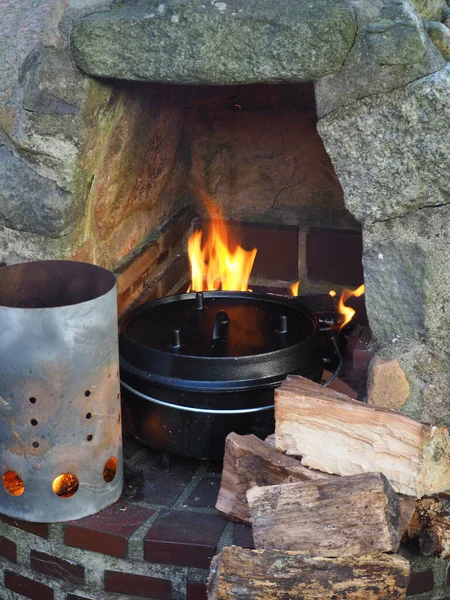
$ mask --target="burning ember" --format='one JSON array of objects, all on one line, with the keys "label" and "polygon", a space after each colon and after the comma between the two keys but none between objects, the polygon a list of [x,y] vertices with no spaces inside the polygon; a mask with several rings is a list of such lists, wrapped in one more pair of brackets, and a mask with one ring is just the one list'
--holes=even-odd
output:
[{"label": "burning ember", "polygon": [[247,291],[251,272],[257,252],[257,250],[246,251],[232,239],[225,223],[215,207],[210,212],[211,220],[208,233],[204,236],[202,231],[195,231],[188,240],[188,251],[191,267],[191,291],[212,291],[216,290],[231,291]]},{"label": "burning ember", "polygon": [[300,281],[298,281],[290,285],[290,294],[295,297],[296,297],[299,295],[299,291]]},{"label": "burning ember", "polygon": [[363,295],[365,289],[363,284],[355,290],[343,289],[339,299],[337,309],[341,317],[339,321],[339,329],[341,329],[347,325],[353,318],[356,313],[354,309],[346,305],[346,302],[352,297],[359,297]]}]

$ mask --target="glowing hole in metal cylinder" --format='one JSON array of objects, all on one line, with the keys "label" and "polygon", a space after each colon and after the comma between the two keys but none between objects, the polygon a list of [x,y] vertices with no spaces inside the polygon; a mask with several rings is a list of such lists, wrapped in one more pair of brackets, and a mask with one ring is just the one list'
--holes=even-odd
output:
[{"label": "glowing hole in metal cylinder", "polygon": [[52,487],[55,494],[61,498],[69,498],[73,496],[77,491],[79,487],[79,480],[75,475],[71,474],[62,474],[54,479]]},{"label": "glowing hole in metal cylinder", "polygon": [[117,459],[113,457],[111,457],[106,463],[104,467],[103,473],[103,477],[106,482],[108,483],[113,481],[116,475],[117,469]]},{"label": "glowing hole in metal cylinder", "polygon": [[2,476],[3,484],[5,489],[10,495],[15,496],[19,496],[23,494],[25,487],[24,483],[22,479],[16,472],[12,471],[8,471]]}]

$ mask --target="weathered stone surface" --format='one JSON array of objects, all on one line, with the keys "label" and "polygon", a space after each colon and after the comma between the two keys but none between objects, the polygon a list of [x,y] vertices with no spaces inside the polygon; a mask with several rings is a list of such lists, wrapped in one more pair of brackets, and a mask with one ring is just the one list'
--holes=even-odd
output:
[{"label": "weathered stone surface", "polygon": [[410,388],[410,393],[404,405],[395,410],[409,417],[424,422],[450,427],[450,375],[448,369],[448,356],[432,349],[426,344],[409,340],[400,340],[395,343],[388,344],[378,349],[374,365],[378,360],[390,362],[394,360],[398,362],[408,381]]},{"label": "weathered stone surface", "polygon": [[413,9],[408,0],[350,0],[355,10],[358,26],[358,32],[355,42],[343,66],[338,73],[324,78],[316,82],[317,113],[322,117],[341,107],[352,103],[359,99],[398,88],[441,69],[446,63],[427,36],[422,22]]},{"label": "weathered stone surface", "polygon": [[412,65],[420,62],[424,58],[426,38],[425,33],[418,19],[408,5],[404,4],[385,5],[379,13],[378,21],[369,25],[366,30],[366,34],[369,48],[373,53],[378,65]]},{"label": "weathered stone surface", "polygon": [[410,386],[404,372],[401,368],[397,360],[384,360],[376,358],[371,367],[368,384],[368,394],[367,398],[368,404],[381,408],[386,408],[398,411],[406,402],[410,394]]},{"label": "weathered stone surface", "polygon": [[445,24],[438,22],[430,22],[428,25],[428,33],[431,39],[447,62],[450,62],[450,30]]},{"label": "weathered stone surface", "polygon": [[273,2],[269,0],[236,0],[232,3],[197,0],[172,0],[162,3],[157,0],[143,0],[136,3],[126,3],[106,13],[93,14],[75,23],[72,36],[72,48],[76,62],[81,69],[91,75],[112,78],[161,82],[203,84],[231,84],[261,82],[289,82],[310,81],[335,72],[341,67],[353,43],[356,31],[354,12],[346,0],[302,0]]},{"label": "weathered stone surface", "polygon": [[437,73],[410,84],[403,89],[365,99],[347,108],[343,108],[319,121],[318,129],[331,158],[343,189],[347,209],[361,222],[372,223],[403,215],[423,207],[441,205],[450,202],[450,154],[447,150],[448,144],[448,133],[445,123],[450,120],[450,68],[446,67]]},{"label": "weathered stone surface", "polygon": [[68,232],[76,222],[77,214],[72,195],[58,188],[55,182],[44,178],[37,173],[22,160],[16,157],[5,147],[0,147],[0,216],[5,226],[14,229],[44,235],[53,236]]},{"label": "weathered stone surface", "polygon": [[393,219],[364,228],[364,265],[366,285],[366,305],[372,332],[377,345],[381,345],[407,339],[420,341],[425,340],[430,348],[438,349],[445,354],[449,354],[448,333],[450,326],[450,271],[447,267],[450,262],[450,205],[414,211],[403,218]]},{"label": "weathered stone surface", "polygon": [[442,15],[443,5],[444,4],[443,0],[410,0],[421,17],[427,20],[440,20]]},{"label": "weathered stone surface", "polygon": [[[269,86],[224,89],[224,97],[219,96],[220,90],[203,101],[202,119],[190,124],[187,129],[192,150],[194,195],[201,199],[205,193],[216,203],[227,218],[292,225],[317,226],[355,225],[345,208],[342,191],[315,125],[316,118],[312,85],[303,84],[296,86],[286,86],[287,89]],[[232,108],[237,101],[242,110]],[[190,101],[195,105],[201,101],[196,98]]]}]

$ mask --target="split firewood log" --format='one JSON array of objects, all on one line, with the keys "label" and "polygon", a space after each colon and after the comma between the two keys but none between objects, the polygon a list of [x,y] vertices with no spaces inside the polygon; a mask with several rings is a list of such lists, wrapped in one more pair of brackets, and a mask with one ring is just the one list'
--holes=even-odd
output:
[{"label": "split firewood log", "polygon": [[246,494],[251,487],[323,479],[325,474],[315,472],[305,467],[296,459],[283,455],[255,436],[251,435],[242,436],[235,433],[230,433],[226,440],[222,479],[216,507],[225,517],[237,522],[250,523],[250,518]]},{"label": "split firewood log", "polygon": [[380,409],[357,401],[299,376],[289,376],[275,393],[276,441],[277,449],[290,455],[301,456],[305,466],[328,473],[348,475],[364,472],[381,472],[387,477],[396,492],[415,497],[430,495],[450,489],[450,468],[449,435],[447,428],[427,425],[386,409]]},{"label": "split firewood log", "polygon": [[256,548],[297,551],[306,555],[324,557],[351,557],[397,551],[400,541],[400,500],[383,474],[371,473],[305,483],[296,483],[252,488],[247,492],[254,539]]},{"label": "split firewood log", "polygon": [[208,600],[319,600],[404,600],[409,579],[410,566],[407,560],[397,555],[387,555],[353,558],[316,558],[303,555],[297,552],[290,552],[275,550],[249,550],[234,546],[224,548],[221,553],[213,558],[208,586]]}]

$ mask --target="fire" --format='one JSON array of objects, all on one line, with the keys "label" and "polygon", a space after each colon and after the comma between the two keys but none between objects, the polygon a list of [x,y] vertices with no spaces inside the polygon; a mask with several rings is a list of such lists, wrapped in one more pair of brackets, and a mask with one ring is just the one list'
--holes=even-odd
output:
[{"label": "fire", "polygon": [[330,296],[334,298],[336,295],[336,291],[334,290],[330,290],[329,293]]},{"label": "fire", "polygon": [[214,206],[210,213],[212,219],[208,233],[204,236],[202,231],[194,231],[188,241],[188,251],[191,267],[191,291],[199,291],[227,290],[234,291],[247,291],[251,272],[257,252],[256,248],[248,252],[233,241],[224,220]]},{"label": "fire", "polygon": [[299,291],[300,281],[297,281],[290,286],[290,294],[295,297],[296,297],[299,295]]},{"label": "fire", "polygon": [[354,309],[346,305],[346,302],[352,297],[359,297],[364,294],[364,284],[355,290],[343,289],[340,296],[337,309],[342,318],[339,321],[339,329],[341,329],[347,325],[353,318],[356,313]]}]

